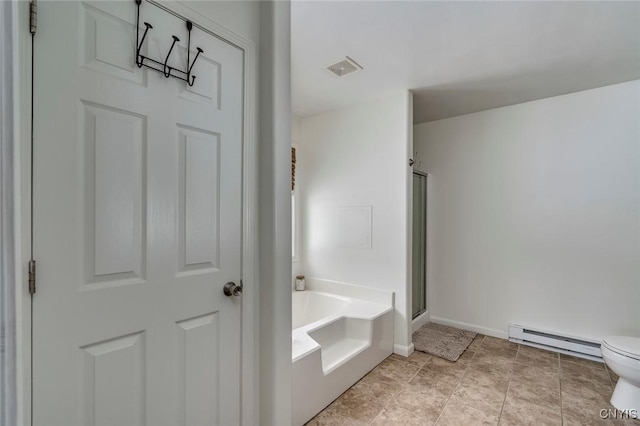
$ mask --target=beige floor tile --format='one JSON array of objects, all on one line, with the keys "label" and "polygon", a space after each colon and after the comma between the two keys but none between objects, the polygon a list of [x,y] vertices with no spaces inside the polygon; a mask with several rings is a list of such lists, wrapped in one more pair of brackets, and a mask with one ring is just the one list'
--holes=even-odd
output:
[{"label": "beige floor tile", "polygon": [[479,371],[489,375],[501,376],[505,378],[509,378],[514,370],[514,363],[509,361],[498,362],[485,354],[478,354],[469,366],[467,370]]},{"label": "beige floor tile", "polygon": [[604,365],[595,363],[591,365],[569,362],[560,360],[560,372],[561,376],[585,376],[591,378],[597,377],[602,379],[607,382],[610,378]]},{"label": "beige floor tile", "polygon": [[388,358],[388,359],[405,362],[408,362],[408,357],[403,356],[395,353],[392,353]]},{"label": "beige floor tile", "polygon": [[599,419],[601,410],[613,409],[608,399],[600,396],[595,396],[587,390],[581,395],[566,394],[563,390],[562,395],[562,409],[563,417],[567,417],[573,419],[582,419],[591,421]]},{"label": "beige floor tile", "polygon": [[624,426],[628,424],[622,419],[603,419],[599,417],[592,417],[580,416],[576,417],[565,415],[563,418],[563,426],[594,426],[598,425],[607,426]]},{"label": "beige floor tile", "polygon": [[435,422],[420,417],[415,414],[393,405],[391,405],[383,410],[374,421],[371,425],[380,426],[429,426],[435,424]]},{"label": "beige floor tile", "polygon": [[510,402],[507,398],[500,417],[499,425],[507,425],[556,426],[562,425],[561,409],[554,409],[550,409],[547,407],[526,403],[516,403]]},{"label": "beige floor tile", "polygon": [[482,361],[494,363],[503,363],[507,362],[511,363],[515,362],[517,354],[517,348],[486,348],[482,347],[477,350],[472,362],[482,362]]},{"label": "beige floor tile", "polygon": [[593,404],[608,403],[611,397],[613,390],[609,382],[604,382],[597,378],[579,377],[581,378],[561,378],[561,390],[563,398],[583,399],[592,402]]},{"label": "beige floor tile", "polygon": [[387,358],[372,371],[404,383],[409,382],[416,374],[420,369],[420,367],[409,363]]},{"label": "beige floor tile", "polygon": [[467,348],[460,356],[456,362],[459,363],[464,364],[468,364],[471,362],[475,355],[476,351],[472,349]]},{"label": "beige floor tile", "polygon": [[485,336],[481,334],[477,334],[467,349],[468,350],[475,350],[479,347],[481,346],[483,339],[484,341]]},{"label": "beige floor tile", "polygon": [[473,359],[480,358],[486,358],[487,355],[496,362],[514,362],[517,354],[517,349],[513,349],[507,348],[508,349],[492,348],[480,348],[476,350],[476,355]]},{"label": "beige floor tile", "polygon": [[538,384],[547,387],[554,387],[559,389],[560,385],[560,377],[557,369],[551,368],[547,366],[538,366],[521,364],[515,363],[511,377],[511,382]]},{"label": "beige floor tile", "polygon": [[407,386],[398,394],[390,405],[403,409],[429,422],[435,422],[449,398],[449,395],[437,389],[431,388],[425,388],[413,386]]},{"label": "beige floor tile", "polygon": [[329,407],[305,424],[305,426],[359,426],[363,423],[354,422],[350,421],[339,415],[338,411],[333,407]]},{"label": "beige floor tile", "polygon": [[400,392],[406,384],[394,379],[388,377],[374,370],[362,379],[351,388],[368,397],[373,401],[384,405]]},{"label": "beige floor tile", "polygon": [[370,400],[367,395],[361,393],[354,389],[350,389],[342,395],[314,419],[309,423],[312,425],[366,425],[371,423],[382,411],[384,407],[380,404]]},{"label": "beige floor tile", "polygon": [[422,370],[412,378],[408,385],[426,388],[432,388],[437,389],[450,396],[460,381],[460,378],[454,375],[448,373],[434,372],[427,370]]},{"label": "beige floor tile", "polygon": [[532,365],[541,367],[554,368],[557,370],[559,366],[559,358],[557,353],[551,352],[536,348],[525,346],[520,346],[516,358],[516,362],[521,364]]},{"label": "beige floor tile", "polygon": [[446,366],[461,366],[468,365],[473,358],[476,352],[470,351],[466,351],[461,354],[457,361],[450,361],[446,359],[438,357],[432,356],[428,362],[428,363]]},{"label": "beige floor tile", "polygon": [[363,422],[357,421],[353,421],[344,416],[342,412],[342,408],[335,401],[312,419],[304,425],[307,426],[358,426],[364,423]]},{"label": "beige floor tile", "polygon": [[506,394],[506,386],[501,386],[490,384],[486,382],[473,381],[465,382],[463,379],[451,396],[450,402],[456,405],[466,405],[480,410],[487,413],[498,414],[500,413]]},{"label": "beige floor tile", "polygon": [[603,399],[594,395],[602,395],[604,399],[608,400],[613,390],[612,384],[609,376],[606,370],[592,368],[577,364],[569,366],[565,365],[561,365],[560,375],[561,387],[564,394],[569,394],[575,396],[579,396],[583,394],[589,396],[593,399],[598,400]]},{"label": "beige floor tile", "polygon": [[593,368],[598,370],[605,369],[605,364],[601,362],[598,362],[585,359],[564,354],[559,354],[559,357],[561,365],[569,363],[570,364],[575,364],[590,368]]},{"label": "beige floor tile", "polygon": [[506,349],[517,350],[519,346],[518,344],[508,341],[508,340],[496,338],[488,336],[485,336],[481,346],[484,349]]},{"label": "beige floor tile", "polygon": [[468,364],[469,364],[467,360],[452,362],[441,358],[433,357],[425,363],[421,369],[421,372],[438,373],[445,373],[453,375],[457,377],[461,377],[464,373],[466,369]]},{"label": "beige floor tile", "polygon": [[531,383],[527,384],[518,382],[511,382],[508,389],[505,404],[514,405],[531,405],[545,407],[550,410],[555,410],[560,416],[561,404],[561,397],[560,390],[556,387],[546,387]]},{"label": "beige floor tile", "polygon": [[519,345],[518,350],[520,354],[530,356],[535,358],[542,357],[557,359],[559,360],[559,353],[541,348],[531,346],[523,345]]},{"label": "beige floor tile", "polygon": [[640,426],[640,420],[600,419],[600,410],[614,408],[608,403],[617,377],[602,364],[527,347],[486,336],[477,336],[468,350],[454,363],[416,351],[409,358],[392,355],[312,420],[309,425],[338,425],[343,426],[374,425],[451,425],[460,426],[488,424],[515,425],[613,425]]},{"label": "beige floor tile", "polygon": [[490,372],[475,368],[477,366],[471,366],[465,373],[461,382],[462,384],[471,383],[475,383],[487,387],[492,387],[506,391],[509,380],[508,376],[506,376],[500,373]]},{"label": "beige floor tile", "polygon": [[398,360],[422,367],[426,362],[432,358],[432,356],[423,352],[418,351],[414,351],[409,357],[405,357],[397,354],[392,354],[390,358],[394,360]]},{"label": "beige floor tile", "polygon": [[497,425],[499,417],[499,415],[493,412],[488,412],[463,404],[459,401],[452,401],[450,400],[445,407],[436,424],[436,425],[441,426],[485,425]]}]

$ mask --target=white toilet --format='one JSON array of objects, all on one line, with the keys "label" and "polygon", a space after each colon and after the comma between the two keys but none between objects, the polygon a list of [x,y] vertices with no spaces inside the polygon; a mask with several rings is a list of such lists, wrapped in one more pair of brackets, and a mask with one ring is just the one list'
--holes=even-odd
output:
[{"label": "white toilet", "polygon": [[634,412],[640,412],[640,337],[611,336],[603,339],[601,350],[602,356],[606,364],[619,378],[610,401],[613,406],[620,410],[637,410]]}]

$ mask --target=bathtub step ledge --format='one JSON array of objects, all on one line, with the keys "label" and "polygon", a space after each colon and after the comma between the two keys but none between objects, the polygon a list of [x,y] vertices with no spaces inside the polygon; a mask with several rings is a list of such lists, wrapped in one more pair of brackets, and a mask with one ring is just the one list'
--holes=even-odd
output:
[{"label": "bathtub step ledge", "polygon": [[326,347],[321,347],[322,370],[325,376],[329,374],[337,368],[341,366],[368,348],[371,344],[367,341],[352,339],[342,339]]}]

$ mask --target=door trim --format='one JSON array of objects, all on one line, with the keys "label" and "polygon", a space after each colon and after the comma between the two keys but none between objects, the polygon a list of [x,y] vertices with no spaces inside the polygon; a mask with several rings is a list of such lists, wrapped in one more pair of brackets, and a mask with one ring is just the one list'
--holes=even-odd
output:
[{"label": "door trim", "polygon": [[[173,1],[169,9],[175,14],[190,20],[207,32],[243,50],[244,85],[243,90],[244,101],[242,138],[243,144],[242,152],[243,172],[242,195],[242,278],[244,286],[242,315],[241,382],[241,425],[258,425],[259,400],[258,396],[259,382],[258,367],[259,363],[258,272],[258,231],[257,120],[257,50],[254,42],[231,31],[194,10],[183,1]],[[20,261],[22,274],[17,274],[16,281],[17,315],[20,321],[17,326],[18,356],[18,424],[28,425],[32,424],[31,408],[32,404],[31,395],[31,298],[25,285],[26,265],[30,258],[31,240],[30,218],[32,213],[30,188],[31,158],[29,118],[31,105],[30,77],[31,73],[31,35],[28,28],[29,2],[17,2],[18,34],[14,41],[16,50],[19,54],[19,69],[18,78],[20,106],[19,140],[20,169],[16,184],[20,187],[20,204],[17,213],[21,219],[20,239],[22,243]],[[159,7],[167,9],[166,2]],[[146,0],[153,4],[155,0]]]}]

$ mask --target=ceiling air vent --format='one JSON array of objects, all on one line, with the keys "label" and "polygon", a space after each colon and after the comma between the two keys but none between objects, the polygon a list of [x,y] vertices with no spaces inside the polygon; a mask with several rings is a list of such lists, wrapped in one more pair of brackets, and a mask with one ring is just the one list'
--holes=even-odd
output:
[{"label": "ceiling air vent", "polygon": [[350,74],[363,69],[363,68],[352,59],[347,56],[343,59],[326,67],[326,69],[334,75],[338,77],[343,77]]}]

